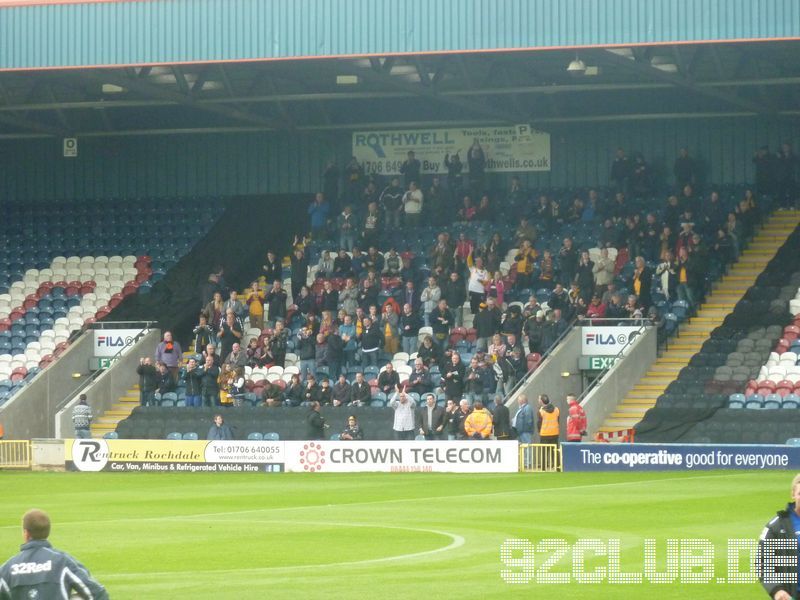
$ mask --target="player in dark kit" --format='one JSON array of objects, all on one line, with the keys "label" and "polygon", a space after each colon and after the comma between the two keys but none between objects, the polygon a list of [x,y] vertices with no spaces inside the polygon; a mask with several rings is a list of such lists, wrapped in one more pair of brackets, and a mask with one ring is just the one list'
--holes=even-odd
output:
[{"label": "player in dark kit", "polygon": [[91,577],[87,569],[71,556],[53,548],[47,539],[50,532],[50,520],[47,514],[40,510],[32,509],[24,515],[22,524],[25,543],[21,546],[21,552],[7,561],[0,569],[0,600],[67,600],[76,596],[85,600],[107,600],[109,596],[103,586]]}]

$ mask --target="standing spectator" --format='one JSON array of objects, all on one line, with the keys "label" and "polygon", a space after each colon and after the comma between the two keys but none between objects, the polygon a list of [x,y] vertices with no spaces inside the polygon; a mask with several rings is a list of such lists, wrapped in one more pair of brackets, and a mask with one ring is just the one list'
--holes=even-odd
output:
[{"label": "standing spectator", "polygon": [[265,295],[263,291],[256,280],[252,283],[246,299],[249,308],[250,326],[254,328],[263,329],[264,319],[264,301]]},{"label": "standing spectator", "polygon": [[651,294],[651,289],[653,273],[651,269],[646,264],[642,256],[635,257],[635,267],[633,277],[633,290],[638,298],[639,303],[643,310],[647,310],[652,303]]},{"label": "standing spectator", "polygon": [[339,278],[351,276],[353,271],[352,266],[352,260],[345,249],[342,246],[333,262],[333,276]]},{"label": "standing spectator", "polygon": [[379,352],[383,345],[383,341],[379,324],[375,323],[368,317],[364,317],[363,322],[363,329],[360,340],[361,344],[361,359],[362,367],[373,366],[377,366]]},{"label": "standing spectator", "polygon": [[269,250],[262,268],[264,274],[265,282],[269,284],[282,279],[282,264],[280,259],[278,258],[273,250]]},{"label": "standing spectator", "polygon": [[587,421],[586,413],[574,394],[568,394],[566,397],[569,408],[569,412],[567,420],[567,442],[580,442],[583,436],[586,435]]},{"label": "standing spectator", "polygon": [[476,351],[486,351],[489,340],[499,331],[500,321],[493,312],[488,310],[488,303],[480,303],[478,313],[475,317],[473,323],[476,330]]},{"label": "standing spectator", "polygon": [[454,322],[456,327],[461,327],[464,322],[464,303],[467,298],[467,291],[461,276],[454,270],[448,279],[442,287],[442,298],[447,301],[447,305],[453,313]]},{"label": "standing spectator", "polygon": [[470,439],[488,439],[491,435],[493,430],[492,415],[484,406],[482,401],[479,400],[474,402],[473,409],[464,421],[465,438]]},{"label": "standing spectator", "polygon": [[383,274],[390,277],[395,277],[400,276],[402,265],[402,259],[397,253],[396,249],[393,246],[385,256],[384,263]]},{"label": "standing spectator", "polygon": [[423,194],[422,190],[418,188],[416,181],[410,181],[408,189],[404,194],[402,198],[402,203],[404,214],[406,227],[414,227],[418,226],[420,222],[420,218],[423,208]]},{"label": "standing spectator", "polygon": [[473,315],[478,315],[480,304],[483,303],[486,297],[485,291],[490,282],[490,277],[488,272],[483,267],[483,259],[479,257],[475,259],[475,265],[469,269],[470,275],[467,288],[469,293],[470,308]]},{"label": "standing spectator", "polygon": [[469,150],[467,155],[467,159],[469,175],[470,187],[474,194],[481,194],[485,189],[485,181],[486,155],[477,138],[475,138],[472,145]]},{"label": "standing spectator", "polygon": [[435,440],[440,439],[445,423],[445,413],[443,408],[437,406],[434,394],[428,393],[425,398],[425,406],[421,407],[417,412],[417,428],[419,435],[424,436],[426,440]]},{"label": "standing spectator", "polygon": [[572,238],[566,237],[563,241],[563,245],[559,251],[558,258],[560,273],[560,280],[565,287],[570,285],[574,280],[578,265],[579,256],[577,251],[574,247]]},{"label": "standing spectator", "polygon": [[199,323],[193,330],[193,334],[195,337],[195,341],[194,350],[196,354],[201,354],[208,344],[212,343],[215,338],[214,331],[209,325],[205,314],[202,312],[199,316]]},{"label": "standing spectator", "polygon": [[399,328],[402,346],[402,350],[410,355],[415,352],[418,342],[419,329],[421,328],[422,322],[418,314],[413,311],[411,304],[406,303],[403,307],[403,312],[399,319]]},{"label": "standing spectator", "polygon": [[[301,288],[306,285],[308,276],[308,261],[302,249],[296,248],[290,259],[291,263],[291,288],[292,298],[298,298]],[[272,314],[270,318],[272,321]]]},{"label": "standing spectator", "polygon": [[339,197],[339,185],[340,171],[335,160],[331,160],[327,164],[322,176],[323,182],[323,192],[325,197],[335,203]]},{"label": "standing spectator", "polygon": [[[382,229],[383,223],[377,202],[372,202],[368,204],[361,233],[363,247],[369,247],[378,243]],[[354,262],[356,257],[354,251]],[[356,265],[354,264],[354,269]]]},{"label": "standing spectator", "polygon": [[93,417],[91,408],[87,403],[87,398],[85,394],[80,394],[79,399],[79,403],[73,407],[71,416],[72,420],[76,439],[87,439],[91,437],[90,425]]},{"label": "standing spectator", "polygon": [[754,155],[752,161],[755,166],[755,171],[756,191],[761,196],[765,195],[770,196],[774,194],[776,190],[775,181],[777,166],[777,157],[770,152],[769,147],[766,145],[760,147]]},{"label": "standing spectator", "polygon": [[310,219],[311,235],[314,240],[323,240],[327,238],[327,223],[330,210],[330,206],[322,192],[317,192],[314,199],[308,208],[308,212]]},{"label": "standing spectator", "polygon": [[694,270],[694,263],[690,256],[686,247],[681,247],[678,257],[677,266],[677,283],[676,290],[678,298],[687,302],[691,311],[694,308],[697,296],[694,286],[697,276]]},{"label": "standing spectator", "polygon": [[341,336],[338,328],[334,327],[325,340],[326,344],[325,363],[328,367],[330,377],[337,378],[341,371],[344,358],[344,353],[345,341]]},{"label": "standing spectator", "polygon": [[393,431],[395,440],[413,440],[414,436],[415,422],[415,413],[416,403],[407,394],[402,390],[394,394],[389,406],[394,410],[394,414]]},{"label": "standing spectator", "polygon": [[594,291],[595,287],[594,270],[595,264],[590,258],[589,252],[584,250],[580,254],[580,258],[575,277],[575,281],[579,287],[580,295],[584,302],[588,304]]},{"label": "standing spectator", "polygon": [[300,377],[302,381],[306,381],[308,373],[316,373],[316,350],[315,337],[311,328],[306,326],[298,330],[295,348],[299,361]]},{"label": "standing spectator", "polygon": [[157,347],[155,355],[156,362],[161,362],[166,365],[171,375],[173,381],[177,381],[178,372],[182,359],[182,352],[180,344],[174,340],[171,331],[165,331],[161,342]]},{"label": "standing spectator", "polygon": [[419,160],[415,158],[415,153],[412,151],[408,151],[407,158],[400,167],[400,172],[404,177],[404,182],[406,187],[409,187],[412,182],[420,182],[421,168],[421,164]]},{"label": "standing spectator", "polygon": [[200,408],[202,405],[201,374],[198,368],[196,358],[189,358],[183,377],[185,386],[185,402],[187,407],[195,407]]},{"label": "standing spectator", "polygon": [[355,215],[353,214],[351,205],[347,204],[337,219],[337,226],[339,234],[339,247],[352,252],[356,237],[356,224]]},{"label": "standing spectator", "polygon": [[322,440],[325,436],[325,428],[326,426],[324,417],[320,414],[321,410],[321,405],[319,401],[312,401],[310,405],[309,410],[306,416],[306,436],[308,440]]},{"label": "standing spectator", "polygon": [[512,429],[520,443],[525,444],[532,444],[534,423],[532,410],[525,395],[518,396],[518,408],[511,422]]},{"label": "standing spectator", "polygon": [[283,367],[285,363],[285,358],[288,345],[288,331],[285,327],[283,321],[277,321],[275,325],[275,329],[268,342],[269,346],[269,350],[273,357],[275,365]]},{"label": "standing spectator", "polygon": [[625,154],[625,150],[619,147],[616,151],[616,155],[611,167],[610,178],[611,182],[617,191],[627,192],[627,186],[631,171],[630,164]]},{"label": "standing spectator", "polygon": [[355,314],[358,307],[358,290],[355,286],[354,281],[352,277],[348,277],[345,281],[344,288],[339,292],[338,299],[339,306],[346,314],[351,316]]},{"label": "standing spectator", "polygon": [[434,174],[431,186],[427,191],[425,195],[426,213],[429,217],[432,225],[440,225],[444,224],[446,216],[447,204],[445,197],[445,192],[442,188],[440,182],[440,177]]},{"label": "standing spectator", "polygon": [[514,259],[516,272],[515,289],[520,290],[531,287],[533,283],[533,273],[537,256],[536,252],[532,247],[530,241],[524,239],[521,244],[518,252]]},{"label": "standing spectator", "polygon": [[323,278],[333,277],[333,258],[331,255],[329,250],[323,250],[317,265],[317,276]]},{"label": "standing spectator", "polygon": [[455,414],[455,418],[457,425],[457,438],[462,440],[466,439],[465,422],[471,411],[470,403],[465,399],[463,399],[458,402],[458,409]]},{"label": "standing spectator", "polygon": [[452,399],[457,401],[462,398],[464,390],[464,384],[465,368],[463,362],[461,361],[459,353],[454,351],[451,356],[451,361],[444,368],[441,375],[445,394],[447,399]]},{"label": "standing spectator", "polygon": [[155,406],[156,402],[155,395],[158,384],[158,372],[153,365],[153,360],[149,357],[139,359],[139,365],[136,369],[136,372],[139,377],[139,404],[142,406]]},{"label": "standing spectator", "polygon": [[435,277],[432,276],[428,278],[428,286],[422,290],[420,298],[422,304],[425,324],[431,326],[430,315],[441,299],[441,290]]},{"label": "standing spectator", "polygon": [[225,319],[218,330],[217,335],[220,342],[220,356],[224,358],[228,356],[232,349],[234,344],[238,342],[243,336],[242,328],[235,316],[232,310],[228,310],[225,315]]},{"label": "standing spectator", "polygon": [[464,393],[466,398],[471,402],[482,401],[484,397],[485,390],[483,373],[477,357],[473,356],[470,360],[469,366],[464,369]]},{"label": "standing spectator", "polygon": [[493,432],[496,439],[501,440],[505,440],[511,438],[511,429],[509,409],[504,404],[502,395],[497,394],[494,399],[494,409],[492,414]]},{"label": "standing spectator", "polygon": [[[276,324],[285,320],[287,312],[287,294],[282,285],[281,280],[276,280],[273,284],[271,289],[265,298],[266,303],[268,310],[268,317],[271,324]],[[302,293],[299,295],[302,297]]]},{"label": "standing spectator", "polygon": [[605,289],[607,285],[613,281],[615,272],[615,262],[609,256],[608,248],[605,247],[600,250],[600,258],[594,264],[592,269],[594,277],[594,281],[595,289],[600,290]]},{"label": "standing spectator", "polygon": [[437,306],[430,312],[430,321],[433,332],[433,336],[440,348],[444,349],[447,345],[448,337],[450,333],[450,328],[453,326],[454,320],[452,313],[448,308],[446,300],[440,299]]},{"label": "standing spectator", "polygon": [[542,354],[546,349],[543,345],[545,323],[544,322],[545,313],[540,309],[527,318],[523,326],[523,330],[528,339],[528,344],[529,352]]},{"label": "standing spectator", "polygon": [[675,179],[675,185],[678,190],[683,189],[686,185],[690,185],[694,186],[697,182],[697,166],[695,160],[689,156],[688,149],[684,147],[679,149],[679,154],[674,163],[673,172]]},{"label": "standing spectator", "polygon": [[[559,421],[559,409],[552,404],[547,395],[541,394],[539,397],[540,406],[538,420],[538,427],[540,439],[540,443],[544,445],[551,445],[557,447],[559,444],[559,434],[560,430]],[[552,468],[559,469],[557,454],[554,454],[555,463],[551,462],[551,457],[545,454],[544,461],[544,469],[549,470]]]},{"label": "standing spectator", "polygon": [[227,313],[228,310],[232,310],[234,313],[237,319],[243,322],[245,317],[246,310],[245,306],[239,298],[237,290],[231,290],[230,292],[229,299],[223,304],[223,313]]},{"label": "standing spectator", "polygon": [[446,435],[446,439],[451,441],[457,439],[459,432],[459,419],[458,415],[459,411],[459,405],[455,400],[449,399],[446,402],[444,418],[444,426],[443,433]]},{"label": "standing spectator", "polygon": [[387,229],[398,229],[401,225],[400,221],[403,208],[403,198],[404,192],[400,185],[400,178],[394,177],[386,188],[382,192],[380,198],[380,202],[384,210],[385,219],[384,221]]},{"label": "standing spectator", "polygon": [[786,208],[794,208],[797,198],[797,191],[796,174],[798,166],[798,159],[789,143],[783,143],[776,157],[774,170],[775,174],[776,200],[781,207]]},{"label": "standing spectator", "polygon": [[212,329],[218,327],[224,317],[224,311],[223,309],[224,303],[221,292],[215,292],[210,302],[203,308],[202,313],[206,318],[207,322]]},{"label": "standing spectator", "polygon": [[209,429],[207,436],[207,440],[220,441],[233,440],[234,438],[232,430],[230,426],[225,424],[222,414],[216,414],[213,419],[213,423]]},{"label": "standing spectator", "polygon": [[633,162],[630,179],[630,185],[632,197],[641,199],[648,198],[651,194],[651,175],[649,166],[640,152],[637,152]]},{"label": "standing spectator", "polygon": [[463,183],[462,175],[463,169],[463,164],[457,151],[451,156],[449,153],[444,156],[444,164],[448,171],[447,184],[452,194],[451,201],[453,205],[455,198],[459,197]]},{"label": "standing spectator", "polygon": [[334,314],[338,310],[339,302],[339,292],[333,288],[333,284],[330,280],[326,280],[323,285],[323,291],[320,296],[319,309],[323,314],[326,310]]},{"label": "standing spectator", "polygon": [[359,197],[364,186],[365,173],[363,167],[358,161],[356,157],[352,156],[350,160],[344,168],[345,188],[345,194],[348,201]]},{"label": "standing spectator", "polygon": [[176,383],[173,379],[172,376],[167,367],[163,362],[156,362],[157,380],[157,393],[162,396],[167,393],[174,392],[176,389]]}]

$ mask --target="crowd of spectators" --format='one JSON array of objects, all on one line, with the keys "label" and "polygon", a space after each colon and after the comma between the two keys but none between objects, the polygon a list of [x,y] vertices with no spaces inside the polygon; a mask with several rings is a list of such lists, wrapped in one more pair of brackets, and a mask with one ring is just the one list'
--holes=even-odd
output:
[{"label": "crowd of spectators", "polygon": [[[241,295],[225,287],[222,268],[214,269],[203,289],[202,311],[194,333],[194,359],[181,372],[188,404],[235,404],[243,394],[254,393],[266,406],[325,404],[354,407],[377,401],[396,408],[406,401],[422,404],[432,397],[438,406],[484,406],[493,396],[507,394],[577,319],[614,324],[620,320],[649,318],[658,323],[671,303],[682,300],[690,313],[702,302],[709,281],[735,261],[761,218],[758,195],[749,189],[738,198],[724,198],[712,187],[702,188],[699,163],[683,148],[674,162],[674,187],[659,200],[650,167],[640,153],[631,160],[619,149],[610,168],[611,187],[571,191],[567,197],[527,191],[516,176],[505,193],[489,192],[484,152],[477,143],[468,151],[468,179],[459,155],[446,156],[448,177],[422,177],[420,161],[410,151],[399,176],[385,180],[365,174],[355,158],[341,171],[331,163],[323,174],[323,189],[308,206],[310,236],[297,235],[287,262],[275,248],[267,252],[260,277]],[[178,381],[177,366],[165,348],[174,342],[166,336],[156,357],[164,367],[141,364],[143,404]],[[781,178],[780,191],[767,187],[762,171],[794,157],[785,146],[781,156],[764,162],[762,149],[756,156],[758,193],[795,195],[790,181]],[[424,249],[388,242],[439,227]],[[409,416],[401,418],[403,436],[429,430]],[[270,374],[264,382],[251,380],[253,369]]]}]

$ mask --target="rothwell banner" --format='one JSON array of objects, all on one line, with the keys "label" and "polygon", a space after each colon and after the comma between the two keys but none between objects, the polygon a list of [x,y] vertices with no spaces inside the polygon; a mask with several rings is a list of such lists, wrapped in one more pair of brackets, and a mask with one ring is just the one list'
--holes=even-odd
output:
[{"label": "rothwell banner", "polygon": [[413,151],[420,162],[424,174],[443,174],[448,172],[443,160],[446,154],[454,155],[457,151],[467,173],[468,169],[467,162],[467,152],[477,138],[486,156],[486,171],[495,172],[550,171],[550,135],[523,125],[495,127],[369,131],[355,132],[352,136],[352,153],[363,167],[367,173],[388,174],[399,174],[401,166],[406,159],[408,151]]},{"label": "rothwell banner", "polygon": [[309,473],[398,472],[510,473],[518,471],[518,444],[512,441],[481,441],[391,442],[367,441],[363,442],[311,441],[307,442],[217,441],[84,439],[65,441],[65,465],[68,470],[91,472],[109,471],[126,472],[301,472]]},{"label": "rothwell banner", "polygon": [[569,443],[561,445],[564,471],[689,471],[718,469],[729,470],[800,469],[800,448],[781,445],[722,445],[638,444]]}]

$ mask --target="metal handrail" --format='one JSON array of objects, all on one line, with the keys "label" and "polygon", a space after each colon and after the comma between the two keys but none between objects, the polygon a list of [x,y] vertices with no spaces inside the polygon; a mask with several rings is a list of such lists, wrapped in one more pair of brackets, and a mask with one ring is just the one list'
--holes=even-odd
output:
[{"label": "metal handrail", "polygon": [[[71,391],[69,395],[57,403],[55,412],[61,411],[73,398],[94,382],[94,380],[107,370],[104,368],[99,368],[88,375],[82,380],[78,387]],[[136,325],[140,327],[139,332],[133,337],[135,343],[158,323],[154,321],[112,321],[104,324],[107,325],[118,325],[123,324],[132,325]],[[90,330],[101,329],[105,329],[103,322],[92,323],[86,327],[81,335],[86,335]],[[111,364],[121,356],[126,347],[122,347],[114,356],[110,357],[109,362]]]}]

